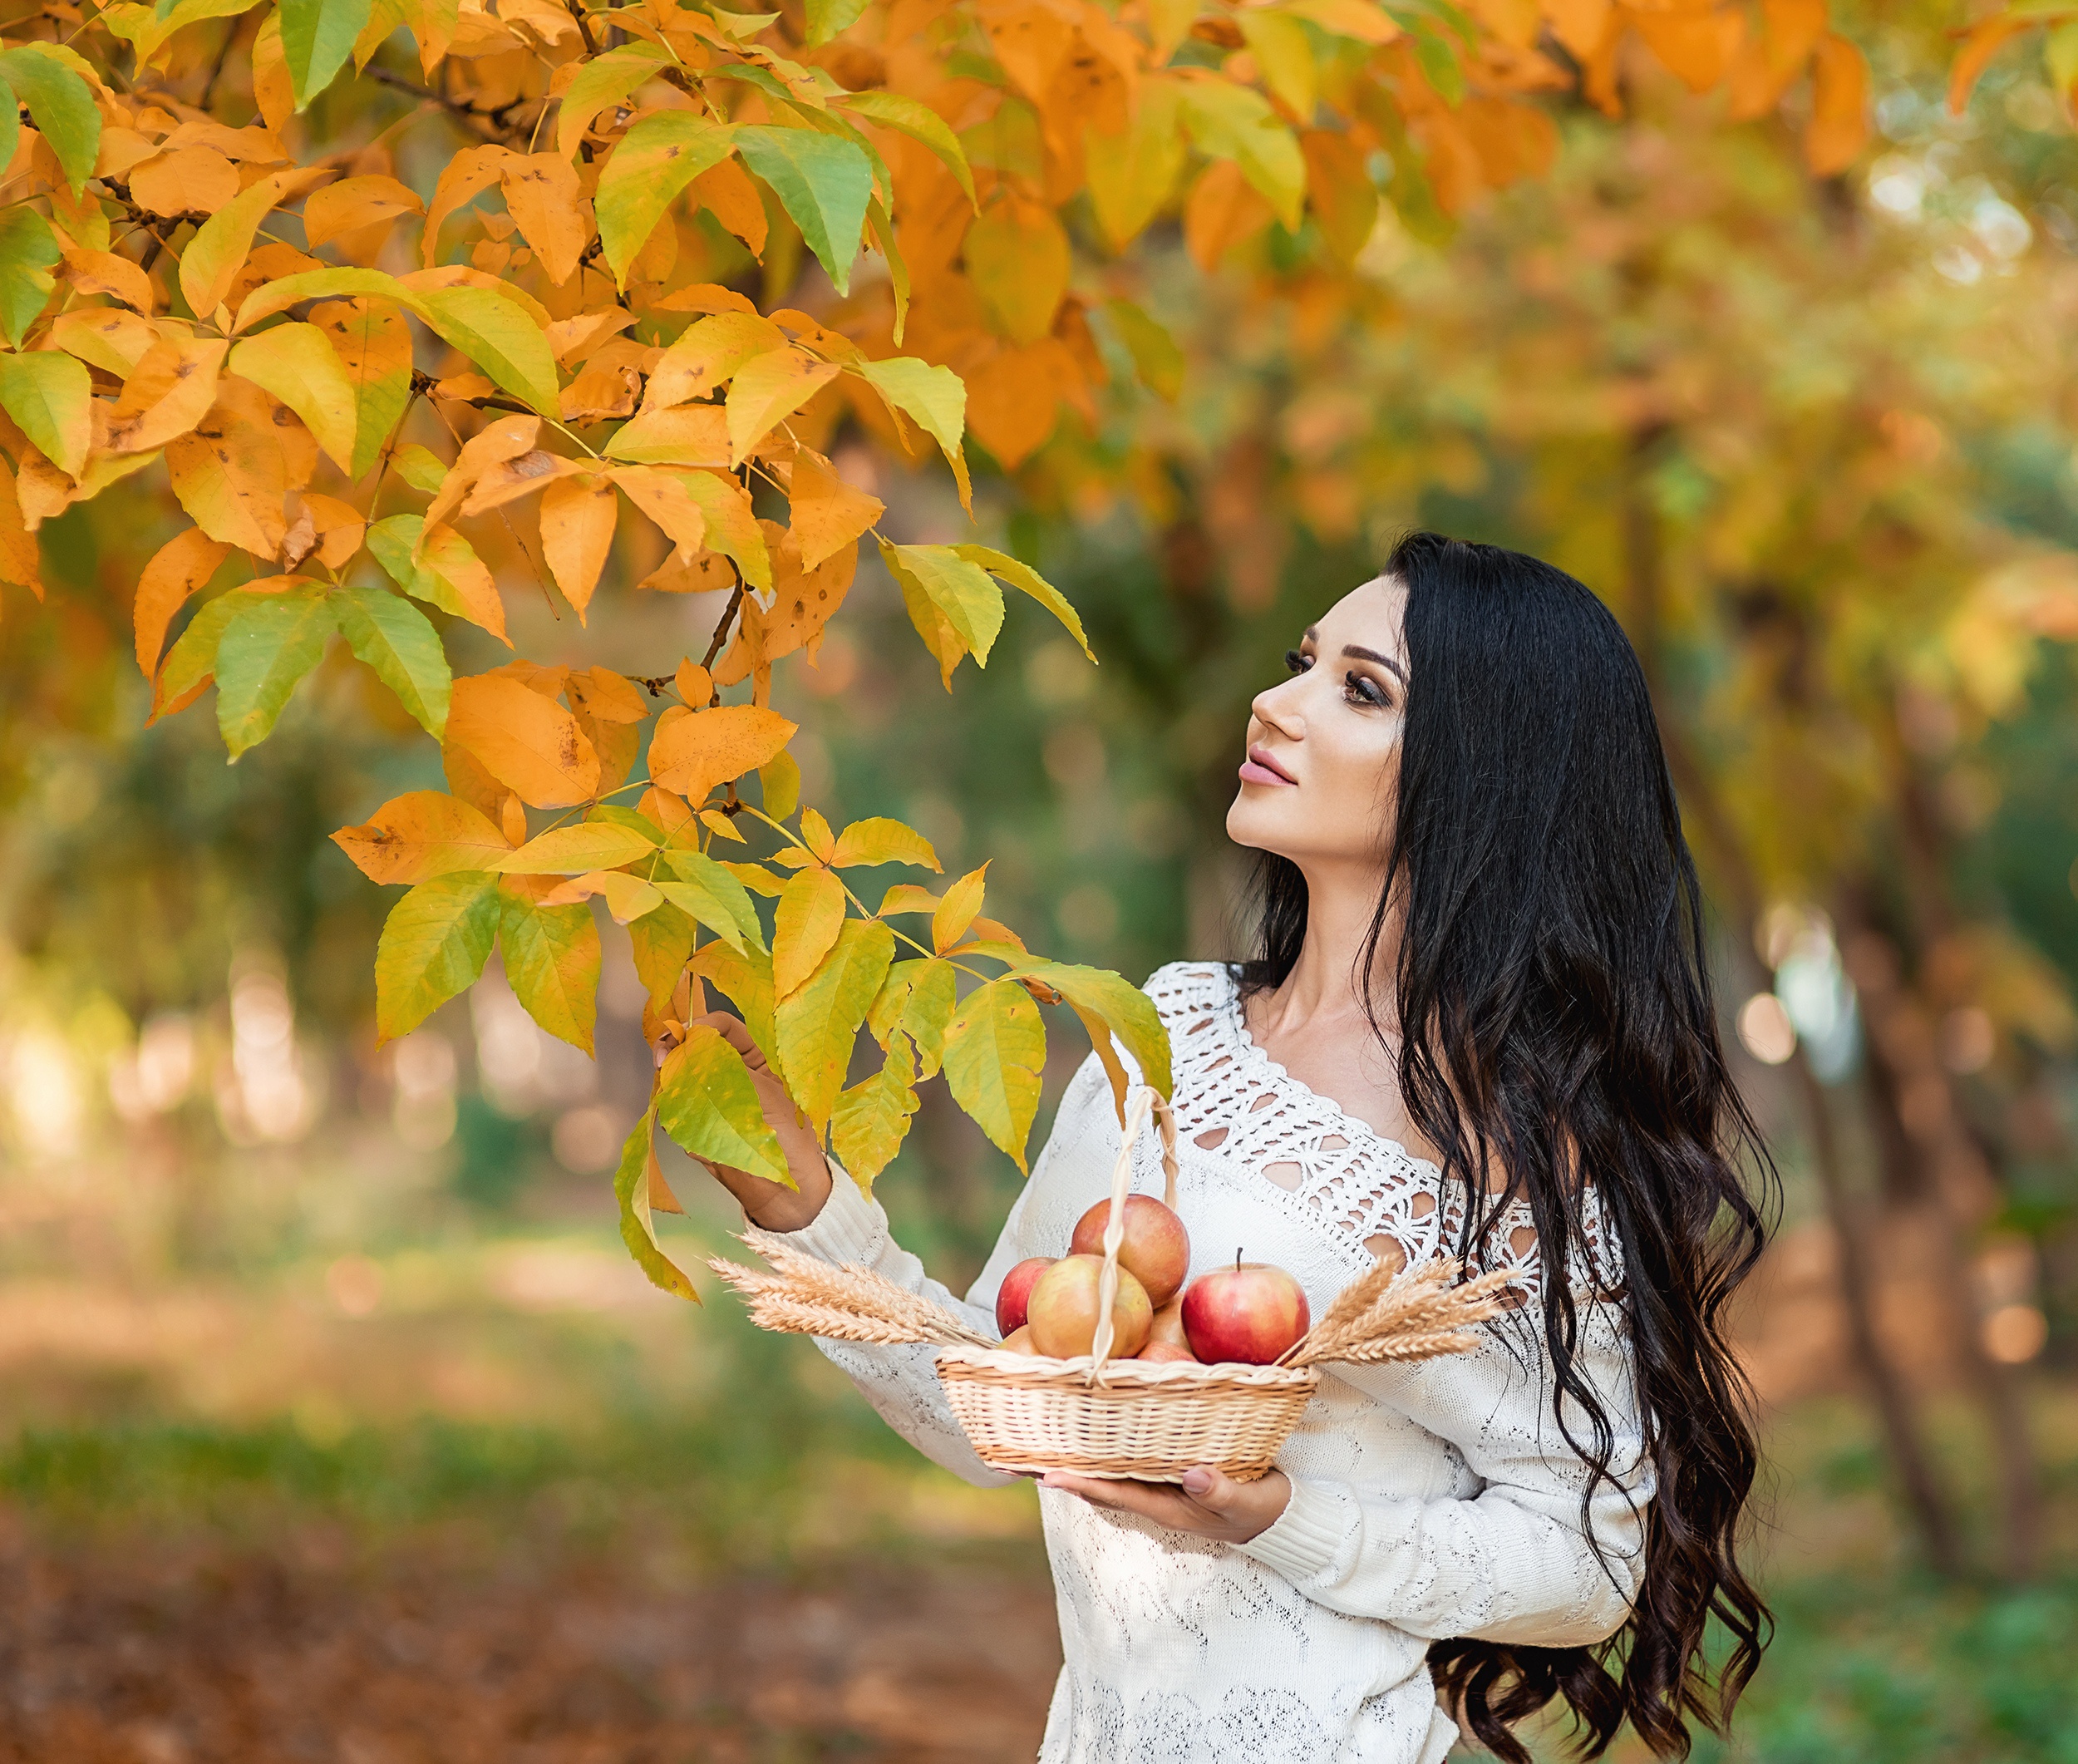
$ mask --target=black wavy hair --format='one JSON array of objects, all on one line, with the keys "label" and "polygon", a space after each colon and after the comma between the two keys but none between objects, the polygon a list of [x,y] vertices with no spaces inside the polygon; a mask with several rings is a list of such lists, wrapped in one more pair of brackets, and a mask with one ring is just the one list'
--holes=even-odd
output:
[{"label": "black wavy hair", "polygon": [[[1582,1265],[1583,1177],[1621,1245],[1625,1284],[1612,1295],[1628,1328],[1655,1492],[1646,1514],[1643,1576],[1631,1618],[1616,1636],[1594,1647],[1545,1648],[1460,1638],[1435,1642],[1428,1657],[1440,1692],[1479,1742],[1511,1764],[1530,1764],[1511,1727],[1559,1697],[1572,1709],[1579,1756],[1600,1757],[1627,1720],[1659,1757],[1687,1757],[1691,1717],[1721,1733],[1770,1638],[1772,1618],[1736,1553],[1759,1461],[1750,1393],[1725,1333],[1726,1303],[1761,1253],[1776,1187],[1773,1166],[1726,1068],[1708,974],[1701,899],[1643,673],[1618,621],[1581,582],[1534,557],[1423,532],[1403,539],[1385,568],[1407,591],[1404,635],[1410,665],[1393,840],[1357,978],[1383,1042],[1382,1014],[1397,1018],[1399,1079],[1408,1116],[1469,1195],[1460,1252],[1475,1263],[1496,1218],[1518,1197],[1529,1202],[1546,1269]],[[1592,1471],[1587,1494],[1612,1477],[1613,1430],[1594,1388],[1576,1367],[1577,1293],[1567,1278],[1542,1282],[1541,1328],[1559,1426]],[[1243,993],[1276,987],[1297,963],[1307,929],[1307,884],[1290,860],[1266,853],[1256,871],[1259,953],[1238,969]],[[1396,910],[1402,925],[1396,973],[1377,974],[1381,932]],[[1732,1644],[1714,1672],[1704,1652],[1713,1616]],[[1561,1393],[1585,1420],[1583,1439],[1568,1428]]]}]

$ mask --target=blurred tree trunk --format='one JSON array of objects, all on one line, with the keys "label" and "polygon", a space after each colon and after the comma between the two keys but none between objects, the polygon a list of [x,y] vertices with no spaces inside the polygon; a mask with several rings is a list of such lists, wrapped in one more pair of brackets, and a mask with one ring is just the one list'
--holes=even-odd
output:
[{"label": "blurred tree trunk", "polygon": [[[1871,1223],[1848,1188],[1829,1102],[1800,1042],[1789,1063],[1811,1144],[1813,1165],[1835,1244],[1835,1264],[1854,1360],[1873,1400],[1893,1467],[1929,1563],[1942,1575],[1953,1579],[1963,1571],[1960,1536],[1952,1509],[1923,1441],[1910,1394],[1882,1348],[1874,1322],[1874,1284],[1868,1258]],[[1691,744],[1679,712],[1663,689],[1658,655],[1663,571],[1661,536],[1645,475],[1662,431],[1647,427],[1634,433],[1627,466],[1623,517],[1627,617],[1686,820],[1702,835],[1716,874],[1729,893],[1738,931],[1734,943],[1742,969],[1760,970],[1751,939],[1763,909],[1762,891],[1743,845]]]}]

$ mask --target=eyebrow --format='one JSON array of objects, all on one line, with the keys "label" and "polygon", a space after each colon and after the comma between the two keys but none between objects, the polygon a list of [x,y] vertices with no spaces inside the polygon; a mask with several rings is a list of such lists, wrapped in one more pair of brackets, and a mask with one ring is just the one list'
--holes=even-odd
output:
[{"label": "eyebrow", "polygon": [[[1406,668],[1394,658],[1360,645],[1345,645],[1342,652],[1343,657],[1373,663],[1387,669],[1398,678],[1403,687],[1409,684]],[[1317,627],[1308,627],[1304,634],[1307,638],[1318,642]]]}]

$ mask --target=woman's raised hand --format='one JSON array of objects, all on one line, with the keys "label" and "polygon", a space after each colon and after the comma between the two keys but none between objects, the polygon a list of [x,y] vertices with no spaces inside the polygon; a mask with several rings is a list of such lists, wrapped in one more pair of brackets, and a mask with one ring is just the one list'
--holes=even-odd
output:
[{"label": "woman's raised hand", "polygon": [[[752,1079],[765,1117],[778,1137],[796,1187],[790,1188],[734,1167],[698,1160],[741,1202],[749,1220],[761,1229],[782,1233],[800,1229],[818,1217],[833,1187],[830,1167],[815,1132],[800,1116],[744,1024],[734,1016],[716,1011],[692,1018],[691,1025],[704,1025],[716,1030],[742,1057]],[[655,1047],[659,1062],[671,1049],[667,1044]]]}]

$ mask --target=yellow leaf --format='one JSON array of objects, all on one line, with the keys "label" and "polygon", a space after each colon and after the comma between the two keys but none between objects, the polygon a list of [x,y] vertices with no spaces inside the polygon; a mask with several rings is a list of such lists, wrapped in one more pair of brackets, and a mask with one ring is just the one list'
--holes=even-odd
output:
[{"label": "yellow leaf", "polygon": [[591,799],[598,781],[598,756],[568,711],[510,676],[488,674],[455,680],[447,726],[447,744],[467,750],[491,776],[514,791],[524,803],[543,808],[569,806]]},{"label": "yellow leaf", "polygon": [[266,559],[278,554],[287,530],[282,501],[293,478],[308,479],[286,446],[290,435],[273,421],[273,402],[253,383],[228,377],[219,382],[215,402],[194,429],[169,442],[165,456],[175,493],[189,515],[210,536]]},{"label": "yellow leaf", "polygon": [[640,409],[643,412],[672,407],[704,397],[755,357],[787,347],[787,338],[776,325],[756,313],[727,311],[695,322],[672,343],[651,371]]},{"label": "yellow leaf", "polygon": [[659,717],[650,746],[651,775],[658,784],[698,805],[714,788],[768,763],[786,745],[798,726],[771,710],[752,704],[693,709],[677,705],[668,709]]},{"label": "yellow leaf", "polygon": [[306,242],[313,250],[336,238],[395,219],[401,215],[423,214],[424,205],[414,191],[391,176],[372,174],[352,177],[315,192],[305,202],[303,218]]},{"label": "yellow leaf", "polygon": [[325,333],[313,323],[286,323],[244,338],[231,352],[229,371],[260,386],[299,416],[328,456],[344,471],[352,474],[357,415],[355,389]]},{"label": "yellow leaf", "polygon": [[999,979],[976,988],[960,1004],[947,1029],[943,1067],[954,1100],[1022,1170],[1027,1170],[1025,1145],[1039,1102],[1046,1047],[1044,1023],[1032,995],[1012,979]]},{"label": "yellow leaf", "polygon": [[601,950],[597,924],[588,906],[548,904],[542,899],[554,886],[543,878],[507,875],[496,884],[500,906],[498,934],[505,975],[517,999],[542,1029],[589,1054],[593,1052]]},{"label": "yellow leaf", "polygon": [[1017,342],[1032,342],[1050,333],[1055,313],[1067,288],[1072,261],[1067,238],[1051,206],[1011,195],[994,203],[976,219],[967,233],[963,249],[968,273],[1004,334]]},{"label": "yellow leaf", "polygon": [[160,339],[153,325],[135,313],[116,308],[91,308],[59,313],[52,322],[50,337],[54,346],[121,379],[126,379]]},{"label": "yellow leaf", "polygon": [[659,887],[643,879],[621,870],[596,870],[584,873],[559,885],[543,899],[545,904],[566,904],[597,896],[605,898],[609,914],[618,924],[627,925],[666,905],[665,897]]},{"label": "yellow leaf", "polygon": [[942,866],[928,840],[901,822],[884,817],[875,817],[849,823],[835,841],[835,847],[827,861],[835,868],[870,866],[891,862],[913,865],[938,871]]},{"label": "yellow leaf", "polygon": [[614,1178],[623,1240],[651,1284],[675,1296],[698,1303],[698,1293],[683,1272],[662,1252],[656,1236],[652,1210],[677,1210],[675,1201],[667,1208],[668,1189],[661,1186],[660,1173],[655,1161],[653,1139],[658,1106],[654,1102],[625,1141]]},{"label": "yellow leaf", "polygon": [[746,584],[756,590],[770,590],[774,587],[773,566],[762,527],[758,522],[748,490],[735,477],[707,470],[673,473],[702,515],[704,543],[708,548],[723,553],[736,563]]},{"label": "yellow leaf", "polygon": [[274,206],[336,175],[324,168],[297,168],[263,176],[210,215],[188,243],[179,261],[179,282],[190,310],[199,317],[211,315],[223,303],[249,254],[259,224]]},{"label": "yellow leaf", "polygon": [[796,411],[841,371],[837,365],[820,360],[796,347],[790,346],[754,357],[737,368],[726,402],[732,467],[739,467],[756,446],[778,424]]},{"label": "yellow leaf", "polygon": [[378,809],[367,824],[340,829],[332,835],[332,840],[371,880],[385,884],[415,884],[454,872],[489,872],[511,849],[500,831],[477,809],[451,794],[423,790],[398,796]]},{"label": "yellow leaf", "polygon": [[546,830],[486,867],[507,875],[580,875],[593,870],[615,870],[655,854],[657,841],[638,829],[615,821],[589,821]]},{"label": "yellow leaf", "polygon": [[1266,7],[1238,9],[1233,16],[1270,91],[1302,122],[1312,119],[1317,99],[1318,71],[1307,32],[1298,18]]},{"label": "yellow leaf", "polygon": [[884,1046],[897,1031],[909,1037],[916,1047],[922,1077],[934,1076],[942,1062],[945,1034],[956,1006],[958,970],[950,961],[933,958],[905,961],[893,965],[868,1017],[869,1030]]},{"label": "yellow leaf", "polygon": [[811,571],[873,527],[885,510],[881,500],[844,482],[825,457],[804,446],[795,456],[790,487],[790,527],[802,570]]},{"label": "yellow leaf", "polygon": [[1086,133],[1086,160],[1091,207],[1106,243],[1115,251],[1122,250],[1160,213],[1174,191],[1187,156],[1178,118],[1178,85],[1174,80],[1155,76],[1142,80],[1129,126],[1124,136],[1103,136],[1092,128]]},{"label": "yellow leaf", "polygon": [[[755,1085],[741,1058],[716,1030],[707,1024],[694,1024],[685,1041],[667,1060],[658,1078],[657,1117],[675,1142],[691,1155],[795,1187],[778,1137],[765,1118]],[[756,1031],[746,1009],[744,1021]]]},{"label": "yellow leaf", "polygon": [[888,887],[875,916],[884,917],[904,914],[933,914],[940,904],[940,898],[922,884],[897,884]]},{"label": "yellow leaf", "polygon": [[174,334],[163,338],[145,353],[126,381],[108,416],[103,451],[111,453],[135,453],[161,447],[201,423],[214,402],[227,346],[221,339]]},{"label": "yellow leaf", "polygon": [[611,548],[617,520],[618,502],[613,481],[600,475],[580,475],[558,478],[544,493],[539,515],[542,550],[557,585],[583,621]]},{"label": "yellow leaf", "polygon": [[191,527],[177,535],[155,554],[141,572],[133,609],[136,658],[141,672],[148,680],[155,677],[170,618],[189,597],[207,585],[232,548]]},{"label": "yellow leaf", "polygon": [[956,945],[978,914],[983,901],[987,863],[966,875],[949,887],[933,917],[932,932],[934,949],[941,953]]},{"label": "yellow leaf", "polygon": [[591,234],[577,173],[567,157],[554,152],[510,156],[502,163],[500,179],[510,218],[540,260],[550,282],[559,285],[569,280]]},{"label": "yellow leaf", "polygon": [[136,262],[110,252],[68,247],[62,247],[66,279],[82,297],[105,293],[127,304],[141,315],[149,316],[153,309],[153,288],[148,274]]},{"label": "yellow leaf", "polygon": [[802,870],[787,881],[778,897],[772,948],[773,981],[776,996],[783,1000],[809,978],[835,943],[846,922],[844,891],[840,880],[829,870],[814,868]]},{"label": "yellow leaf", "polygon": [[323,303],[311,309],[310,322],[328,338],[352,388],[355,402],[355,436],[350,477],[358,480],[375,466],[409,405],[413,363],[411,335],[401,313],[388,303],[364,299]]},{"label": "yellow leaf", "polygon": [[492,143],[466,148],[455,154],[443,168],[436,185],[432,201],[426,212],[421,241],[421,262],[429,269],[438,264],[439,235],[450,216],[498,182],[504,161],[512,155],[509,148]]},{"label": "yellow leaf", "polygon": [[[844,1084],[858,1033],[887,973],[894,951],[893,931],[882,922],[840,919],[836,935],[812,974],[790,993],[782,984],[786,944],[775,938],[775,987],[780,996],[775,1015],[775,1029],[788,1091],[820,1136],[826,1127]],[[795,878],[780,900],[779,912],[784,919],[793,889],[818,876],[834,881],[827,871],[810,871]]]},{"label": "yellow leaf", "polygon": [[645,411],[622,426],[602,450],[607,457],[631,463],[725,467],[731,462],[727,413],[720,407],[707,403]]}]

